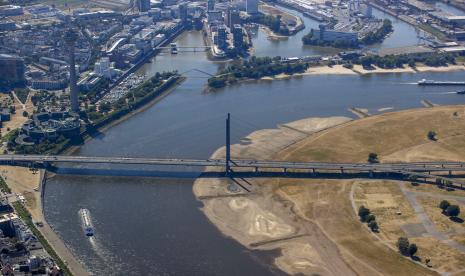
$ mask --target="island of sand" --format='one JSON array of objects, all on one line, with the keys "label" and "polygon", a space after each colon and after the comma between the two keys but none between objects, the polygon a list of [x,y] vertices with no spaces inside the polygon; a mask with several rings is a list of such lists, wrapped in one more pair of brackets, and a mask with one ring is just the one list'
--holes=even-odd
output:
[{"label": "island of sand", "polygon": [[[288,274],[315,275],[411,275],[460,274],[465,272],[465,224],[459,222],[465,218],[462,212],[457,221],[453,221],[443,214],[438,206],[440,201],[447,200],[465,210],[465,191],[440,189],[437,185],[414,183],[398,180],[350,179],[197,179],[193,188],[195,194],[203,204],[202,210],[209,219],[224,235],[233,239],[249,249],[268,250],[279,250],[280,254],[274,260],[274,265]],[[366,162],[369,152],[377,153],[381,162],[418,161],[465,161],[465,106],[438,106],[426,108],[387,113],[356,120],[342,117],[306,119],[282,125],[277,128],[254,132],[232,147],[234,158],[248,158],[301,161],[344,162]],[[376,217],[380,232],[374,233],[358,219],[357,210],[362,205],[367,206]],[[414,258],[402,256],[398,251],[396,243],[399,237],[406,237],[419,248]],[[427,136],[428,131],[436,131],[438,140],[432,141]],[[212,157],[224,157],[224,149],[219,149]]]}]

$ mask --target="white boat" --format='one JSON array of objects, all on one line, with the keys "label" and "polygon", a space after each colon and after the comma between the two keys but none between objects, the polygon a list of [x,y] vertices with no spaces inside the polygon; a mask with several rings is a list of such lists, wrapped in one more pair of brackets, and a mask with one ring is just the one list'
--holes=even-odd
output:
[{"label": "white boat", "polygon": [[86,235],[87,236],[93,236],[94,234],[94,232],[90,218],[90,213],[88,209],[80,209],[79,213],[81,218],[83,228]]}]

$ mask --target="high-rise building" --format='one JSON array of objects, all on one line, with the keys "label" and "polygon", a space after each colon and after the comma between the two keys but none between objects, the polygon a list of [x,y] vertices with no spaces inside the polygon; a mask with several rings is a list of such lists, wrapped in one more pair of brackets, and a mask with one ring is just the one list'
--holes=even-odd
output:
[{"label": "high-rise building", "polygon": [[229,28],[232,29],[235,24],[240,24],[241,22],[240,14],[239,10],[235,9],[229,9],[227,13],[226,23]]},{"label": "high-rise building", "polygon": [[150,10],[151,6],[150,0],[137,0],[138,2],[138,10],[141,12],[145,12]]},{"label": "high-rise building", "polygon": [[180,3],[179,6],[179,18],[180,18],[182,22],[186,22],[187,21],[188,13],[187,7],[187,3]]},{"label": "high-rise building", "polygon": [[215,0],[207,0],[207,11],[213,11],[215,8]]},{"label": "high-rise building", "polygon": [[24,76],[25,70],[24,61],[22,58],[15,56],[4,54],[0,54],[0,80],[10,83],[16,83],[24,81]]},{"label": "high-rise building", "polygon": [[258,13],[258,6],[259,0],[246,0],[246,12],[249,14],[254,14]]},{"label": "high-rise building", "polygon": [[234,47],[237,48],[242,48],[243,46],[244,41],[243,31],[241,25],[237,24],[234,24],[232,29]]},{"label": "high-rise building", "polygon": [[223,25],[219,25],[217,29],[217,44],[220,49],[224,49],[227,48],[227,36],[226,27]]},{"label": "high-rise building", "polygon": [[70,97],[71,107],[72,111],[79,112],[78,92],[76,80],[75,59],[74,51],[75,49],[75,43],[78,38],[78,33],[74,29],[70,28],[65,32],[64,37],[65,42],[68,48],[69,58],[69,66],[70,80],[69,84],[70,92]]}]

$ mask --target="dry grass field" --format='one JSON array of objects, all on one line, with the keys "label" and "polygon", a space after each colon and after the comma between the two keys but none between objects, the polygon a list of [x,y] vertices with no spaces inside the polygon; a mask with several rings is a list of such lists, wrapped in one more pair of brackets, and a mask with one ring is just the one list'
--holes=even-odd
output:
[{"label": "dry grass field", "polygon": [[[400,181],[340,180],[297,180],[280,179],[276,193],[295,204],[295,212],[304,219],[316,222],[331,240],[335,242],[349,265],[359,274],[371,274],[375,272],[386,275],[423,275],[436,272],[428,270],[424,264],[426,259],[430,259],[432,268],[444,273],[461,272],[465,267],[465,254],[428,235],[416,213],[400,188]],[[369,152],[377,153],[381,162],[442,160],[449,161],[465,161],[465,106],[444,106],[440,107],[417,109],[383,114],[349,122],[315,134],[284,150],[276,157],[284,160],[301,161],[346,162],[366,162]],[[418,203],[424,208],[427,215],[440,230],[451,234],[450,239],[463,243],[463,224],[454,223],[441,214],[437,206],[441,198],[427,199],[422,198],[430,193],[447,196],[465,196],[465,191],[450,191],[442,190],[432,185],[423,184],[416,186],[405,183],[406,190],[414,192]],[[376,216],[381,232],[373,235],[366,226],[359,221],[351,201],[351,188],[353,192],[355,208],[365,204]],[[424,266],[418,265],[398,253],[395,246],[397,239],[402,236],[408,236],[411,242],[416,242],[419,248],[417,255]],[[426,137],[429,131],[436,131],[438,140],[433,142]]]}]

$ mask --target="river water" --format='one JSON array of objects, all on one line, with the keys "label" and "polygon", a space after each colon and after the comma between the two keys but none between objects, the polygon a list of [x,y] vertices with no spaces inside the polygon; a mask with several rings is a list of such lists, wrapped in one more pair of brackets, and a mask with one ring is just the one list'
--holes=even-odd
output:
[{"label": "river water", "polygon": [[[465,102],[465,97],[455,94],[449,87],[419,87],[414,83],[422,78],[442,80],[463,80],[465,73],[388,74],[365,76],[320,75],[284,81],[266,82],[253,82],[229,87],[214,93],[202,92],[209,73],[213,74],[225,64],[208,61],[204,52],[182,52],[177,55],[161,54],[140,70],[150,75],[158,71],[177,69],[188,78],[168,96],[152,107],[134,116],[87,143],[76,154],[83,155],[206,158],[224,143],[224,122],[227,111],[232,113],[232,135],[233,143],[254,130],[274,127],[278,124],[313,116],[353,115],[346,110],[350,107],[363,107],[375,114],[382,108],[404,109],[421,106],[420,101],[426,99],[438,104],[456,104]],[[267,275],[281,273],[270,266],[273,253],[253,252],[247,250],[232,240],[222,236],[200,211],[201,204],[192,195],[192,179],[70,176],[56,176],[47,182],[44,206],[46,218],[75,254],[97,275]],[[270,42],[260,31],[253,41],[257,55],[267,55],[298,56],[323,53],[318,49],[301,46],[300,37],[318,23],[304,17],[307,29],[286,41]],[[410,26],[391,18],[394,23],[395,32],[382,44],[374,46],[379,48],[415,45],[417,32]],[[95,231],[95,237],[90,239],[83,234],[78,213],[80,208],[89,208]],[[182,34],[177,41],[179,45],[199,45],[203,44],[201,34],[193,31]],[[390,17],[376,10],[376,16]],[[116,167],[121,172],[130,168]],[[96,169],[107,169],[107,165]]]}]

